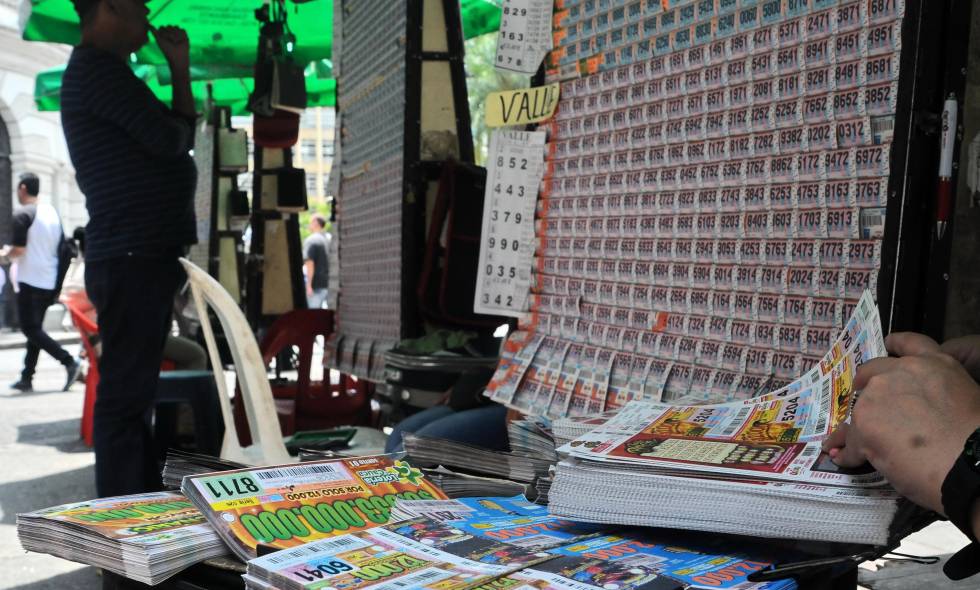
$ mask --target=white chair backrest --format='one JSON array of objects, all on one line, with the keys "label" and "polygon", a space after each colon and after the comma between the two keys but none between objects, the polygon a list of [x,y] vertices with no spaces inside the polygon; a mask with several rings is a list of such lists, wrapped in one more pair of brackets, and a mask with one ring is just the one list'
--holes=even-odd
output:
[{"label": "white chair backrest", "polygon": [[[186,271],[214,372],[225,429],[221,452],[221,458],[253,465],[266,465],[293,462],[285,446],[266,370],[258,345],[243,313],[222,285],[200,268],[182,257],[180,261]],[[208,312],[209,306],[218,317],[233,357],[235,370],[253,442],[249,447],[242,447],[239,441],[220,357]]]}]

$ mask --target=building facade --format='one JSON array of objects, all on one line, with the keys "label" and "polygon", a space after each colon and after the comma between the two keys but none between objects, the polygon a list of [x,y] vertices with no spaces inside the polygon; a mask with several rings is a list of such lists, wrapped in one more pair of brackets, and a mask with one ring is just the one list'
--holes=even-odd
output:
[{"label": "building facade", "polygon": [[77,186],[64,138],[58,113],[42,113],[37,111],[34,102],[35,77],[41,71],[66,63],[71,47],[55,44],[26,42],[21,39],[18,12],[19,0],[0,0],[0,103],[0,243],[8,243],[10,239],[10,223],[16,200],[13,183],[20,174],[31,171],[41,178],[41,197],[54,205],[61,214],[64,228],[69,234],[76,227],[84,225],[88,219],[83,196]]},{"label": "building facade", "polygon": [[[333,165],[335,128],[335,110],[331,107],[313,107],[305,110],[301,117],[297,144],[292,147],[294,166],[306,170],[307,195],[311,208],[328,200],[331,196],[329,188],[329,176]],[[245,130],[249,138],[249,172],[239,177],[239,188],[251,194],[252,188],[252,167],[253,163],[252,120],[251,116],[237,116],[232,118],[232,127]]]}]

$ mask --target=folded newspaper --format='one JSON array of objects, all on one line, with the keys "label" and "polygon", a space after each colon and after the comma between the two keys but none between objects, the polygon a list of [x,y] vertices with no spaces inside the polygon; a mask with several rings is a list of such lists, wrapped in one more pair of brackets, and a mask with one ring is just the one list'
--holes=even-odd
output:
[{"label": "folded newspaper", "polygon": [[199,509],[236,554],[244,560],[256,557],[259,544],[274,550],[292,548],[314,541],[389,523],[391,508],[398,499],[446,499],[445,494],[430,482],[420,470],[405,462],[385,455],[353,458],[342,458],[296,464],[250,468],[187,476],[182,483],[182,491]]},{"label": "folded newspaper", "polygon": [[53,507],[17,516],[17,533],[24,550],[50,554],[61,558],[110,570],[130,579],[153,585],[163,581],[197,562],[228,554],[228,548],[198,509],[182,495],[168,492],[99,499]]},{"label": "folded newspaper", "polygon": [[794,557],[784,550],[777,556],[772,549],[743,539],[733,540],[694,534],[657,532],[572,522],[548,515],[546,510],[519,497],[506,498],[470,498],[446,501],[399,501],[394,508],[397,514],[439,520],[472,534],[528,548],[543,549],[556,556],[555,560],[533,566],[494,583],[498,590],[526,584],[533,587],[567,590],[619,589],[642,586],[650,573],[671,578],[695,588],[724,588],[748,590],[786,590],[797,587],[791,579],[764,583],[752,583],[747,580],[748,575],[771,565],[777,557],[781,560]]},{"label": "folded newspaper", "polygon": [[878,311],[867,291],[830,351],[814,368],[785,388],[748,400],[715,405],[685,406],[632,401],[608,421],[558,449],[565,458],[558,464],[549,500],[552,514],[585,521],[708,531],[781,538],[875,544],[885,544],[901,499],[880,474],[869,467],[852,470],[837,467],[821,449],[821,440],[847,419],[854,397],[852,379],[859,364],[886,355]]}]

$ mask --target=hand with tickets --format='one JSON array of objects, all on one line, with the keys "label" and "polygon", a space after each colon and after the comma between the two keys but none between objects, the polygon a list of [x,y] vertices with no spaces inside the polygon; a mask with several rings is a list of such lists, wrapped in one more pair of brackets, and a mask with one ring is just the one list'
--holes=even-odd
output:
[{"label": "hand with tickets", "polygon": [[942,346],[924,335],[912,333],[895,333],[886,338],[886,346],[892,357],[873,359],[860,367],[855,377],[854,388],[860,393],[848,424],[844,424],[824,441],[823,445],[836,464],[846,467],[855,467],[867,461],[885,476],[898,492],[921,506],[943,513],[941,489],[944,480],[963,448],[965,441],[980,424],[980,387],[964,366],[980,367],[980,337],[971,340],[978,348],[970,348],[967,341],[955,340]]}]

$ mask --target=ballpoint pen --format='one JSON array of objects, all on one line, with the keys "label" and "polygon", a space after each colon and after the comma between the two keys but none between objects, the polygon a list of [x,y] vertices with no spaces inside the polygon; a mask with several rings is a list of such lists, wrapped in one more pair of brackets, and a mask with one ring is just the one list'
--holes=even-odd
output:
[{"label": "ballpoint pen", "polygon": [[936,215],[936,240],[942,240],[952,211],[953,188],[952,183],[953,154],[955,145],[958,105],[955,96],[951,94],[945,102],[942,115],[942,127],[940,161],[938,176]]},{"label": "ballpoint pen", "polygon": [[865,561],[881,558],[890,559],[896,561],[908,561],[928,565],[937,563],[939,559],[931,556],[919,557],[891,551],[883,551],[880,547],[866,551],[847,555],[827,557],[795,562],[776,564],[752,573],[747,576],[748,580],[752,582],[764,582],[792,577],[799,579],[805,579],[824,574],[830,569],[843,566],[855,566]]}]

